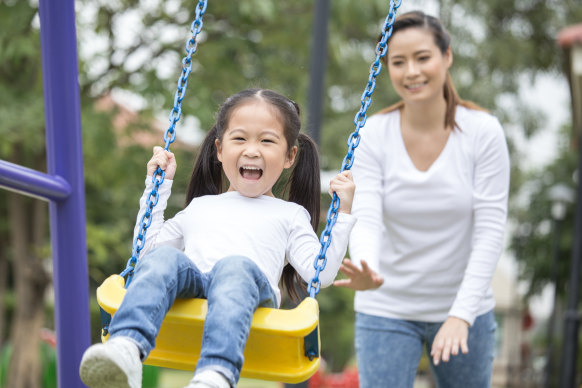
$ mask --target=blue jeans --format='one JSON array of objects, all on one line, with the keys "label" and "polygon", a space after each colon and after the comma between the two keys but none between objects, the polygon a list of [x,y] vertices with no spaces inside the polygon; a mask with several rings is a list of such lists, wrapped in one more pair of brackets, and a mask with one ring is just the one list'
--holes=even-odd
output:
[{"label": "blue jeans", "polygon": [[239,378],[243,362],[243,352],[248,336],[254,312],[258,306],[275,307],[276,303],[275,294],[263,273],[254,262],[245,257],[235,256],[222,258],[209,273],[201,273],[192,260],[179,250],[165,245],[151,251],[138,261],[134,275],[121,306],[111,320],[110,329],[111,337],[121,336],[130,337],[138,344],[143,361],[155,346],[155,340],[164,317],[176,298],[206,298],[208,302],[208,310],[204,325],[201,354],[196,367],[197,372],[207,369],[211,369],[221,373],[229,380],[231,386],[235,386]]},{"label": "blue jeans", "polygon": [[[413,386],[424,345],[429,355],[435,337],[442,323],[411,321],[387,318],[357,313],[355,342],[358,364],[360,388],[412,388]],[[437,367],[429,356],[430,364],[438,388],[490,388],[494,351],[496,322],[492,311],[478,317],[469,329],[468,343],[469,353],[450,357],[448,362],[441,362]]]}]

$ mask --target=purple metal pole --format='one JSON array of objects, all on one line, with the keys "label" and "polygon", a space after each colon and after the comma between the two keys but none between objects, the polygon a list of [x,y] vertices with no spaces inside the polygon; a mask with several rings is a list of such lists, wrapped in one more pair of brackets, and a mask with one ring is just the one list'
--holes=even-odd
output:
[{"label": "purple metal pole", "polygon": [[78,80],[78,71],[74,0],[40,0],[39,8],[41,31],[41,45],[46,128],[47,162],[49,174],[61,177],[67,181],[71,188],[71,194],[66,200],[50,202],[51,240],[53,259],[53,278],[55,293],[55,323],[57,335],[58,377],[59,387],[69,388],[84,387],[80,379],[78,371],[83,351],[90,345],[90,333],[87,254],[85,220],[85,208],[80,109],[80,94]]},{"label": "purple metal pole", "polygon": [[69,197],[71,193],[71,188],[68,183],[62,177],[50,175],[5,161],[0,160],[0,187],[4,187],[10,190],[16,191],[22,194],[31,196],[46,200],[63,200]]}]

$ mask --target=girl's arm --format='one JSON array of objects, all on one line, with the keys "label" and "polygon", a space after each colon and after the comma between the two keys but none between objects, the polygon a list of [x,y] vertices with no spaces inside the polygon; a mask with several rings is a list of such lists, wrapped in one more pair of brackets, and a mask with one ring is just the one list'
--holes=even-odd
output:
[{"label": "girl's arm", "polygon": [[[321,249],[321,244],[319,238],[314,232],[310,222],[309,215],[305,209],[301,208],[297,213],[291,225],[286,256],[289,262],[306,282],[310,282],[315,274],[314,264],[318,256]],[[355,217],[345,212],[339,212],[336,222],[332,228],[330,244],[326,252],[326,264],[324,269],[319,273],[319,279],[321,283],[321,287],[326,287],[332,284],[337,274],[342,259],[346,253],[349,234],[356,221]]]},{"label": "girl's arm", "polygon": [[146,232],[146,237],[144,246],[139,256],[141,256],[151,249],[159,245],[170,245],[180,249],[184,249],[182,235],[179,223],[172,219],[164,222],[164,212],[167,206],[167,202],[170,196],[173,180],[177,166],[174,155],[170,152],[165,150],[161,147],[154,147],[154,152],[152,157],[147,164],[147,174],[144,193],[140,199],[140,209],[137,216],[136,224],[134,230],[134,241],[141,229],[141,220],[147,209],[147,200],[154,186],[151,178],[159,165],[165,172],[164,182],[158,188],[159,199],[152,211],[152,221]]}]

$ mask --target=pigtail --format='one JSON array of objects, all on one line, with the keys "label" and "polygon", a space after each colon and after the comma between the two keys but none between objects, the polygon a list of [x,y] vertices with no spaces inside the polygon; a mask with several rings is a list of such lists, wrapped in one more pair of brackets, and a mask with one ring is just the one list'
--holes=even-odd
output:
[{"label": "pigtail", "polygon": [[206,195],[213,195],[221,193],[222,183],[222,171],[221,164],[217,157],[217,151],[215,143],[217,136],[217,128],[215,124],[208,133],[199,149],[199,153],[192,172],[186,195],[185,206],[188,206],[192,199],[198,197]]},{"label": "pigtail", "polygon": [[319,223],[321,186],[320,177],[319,156],[317,146],[309,136],[301,132],[298,136],[298,152],[295,162],[294,167],[289,179],[289,195],[288,200],[296,203],[302,206],[309,212],[313,229],[317,232],[317,227]]},{"label": "pigtail", "polygon": [[[308,135],[301,133],[298,136],[298,152],[295,162],[294,167],[288,182],[289,186],[289,191],[288,200],[296,203],[304,207],[310,215],[313,229],[316,233],[319,222],[321,186],[320,178],[319,157],[317,146]],[[282,281],[290,297],[295,301],[300,300],[298,288],[305,293],[306,289],[305,284],[292,266],[288,265],[284,269],[282,275]]]}]

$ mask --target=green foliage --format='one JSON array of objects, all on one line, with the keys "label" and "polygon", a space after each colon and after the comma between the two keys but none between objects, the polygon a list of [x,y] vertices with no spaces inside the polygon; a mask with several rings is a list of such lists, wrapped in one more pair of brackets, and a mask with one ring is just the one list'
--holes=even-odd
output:
[{"label": "green foliage", "polygon": [[[520,264],[521,276],[528,286],[527,297],[540,293],[544,286],[551,282],[551,266],[554,253],[552,249],[556,236],[554,232],[555,225],[551,217],[551,202],[549,196],[549,191],[555,184],[564,184],[575,190],[573,176],[578,160],[577,152],[569,147],[566,141],[556,160],[538,171],[529,172],[526,176],[527,184],[522,187],[521,194],[524,198],[514,209],[515,218],[519,226],[516,230],[512,242],[512,247]],[[574,235],[574,204],[569,204],[562,225],[559,241],[557,276],[558,280],[557,285],[558,294],[563,297],[566,292],[566,281],[569,277],[570,264]],[[561,135],[567,139],[570,127],[565,127]]]},{"label": "green foliage", "polygon": [[0,116],[1,120],[0,131],[0,158],[7,160],[14,160],[14,152],[19,148],[14,145],[26,143],[26,147],[20,150],[19,160],[25,165],[34,166],[34,156],[44,149],[43,133],[44,123],[44,112],[42,96],[42,84],[39,31],[32,25],[32,21],[38,11],[25,2],[8,3],[0,0],[0,58]]},{"label": "green foliage", "polygon": [[[137,131],[151,131],[151,119],[161,111],[170,111],[195,5],[193,1],[80,0],[76,2],[79,44],[83,139],[86,187],[87,236],[92,286],[99,284],[108,274],[120,272],[130,255],[132,234],[150,149],[134,144],[133,138]],[[582,6],[572,0],[492,0],[487,2],[440,0],[440,16],[453,36],[454,65],[451,71],[460,95],[489,109],[500,118],[507,132],[511,151],[516,150],[512,140],[520,133],[531,136],[543,125],[545,119],[519,99],[519,87],[525,73],[533,81],[539,72],[558,72],[561,65],[561,53],[554,41],[557,31],[568,24],[582,19]],[[217,106],[232,93],[251,86],[272,88],[288,95],[308,112],[307,99],[310,49],[313,26],[313,1],[240,0],[236,1],[210,1],[183,108],[183,114],[197,116],[204,131],[212,126]],[[0,159],[13,160],[16,149],[26,165],[41,169],[44,152],[44,115],[39,33],[35,19],[38,9],[28,1],[0,0]],[[360,1],[335,0],[330,3],[329,39],[321,149],[323,169],[339,169],[367,79],[379,30],[386,16],[388,2],[377,0]],[[339,370],[351,355],[353,327],[352,292],[331,288],[322,292],[320,298],[323,352],[334,370]],[[518,156],[512,159],[512,192],[516,192],[523,182],[530,181],[532,204],[523,208],[516,206],[512,211],[519,222],[530,223],[534,232],[548,217],[548,204],[544,192],[551,182],[570,180],[574,156],[565,154],[547,170],[554,174],[548,182],[539,180],[539,173],[524,174],[520,169]],[[114,131],[111,118],[118,112],[102,112],[94,104],[113,89],[127,90],[143,98],[144,105],[136,121]],[[530,293],[537,292],[547,280],[548,235],[534,234],[522,254],[523,275],[531,284]],[[177,149],[179,166],[168,216],[180,208],[194,155],[191,149]],[[397,101],[384,68],[378,82],[369,114]],[[562,244],[564,257],[569,257],[567,250],[571,244],[572,232],[566,230]],[[0,241],[5,241],[8,228],[6,217],[0,218]],[[0,213],[6,214],[4,197],[0,193]],[[561,264],[561,276],[567,271],[566,264]]]}]

